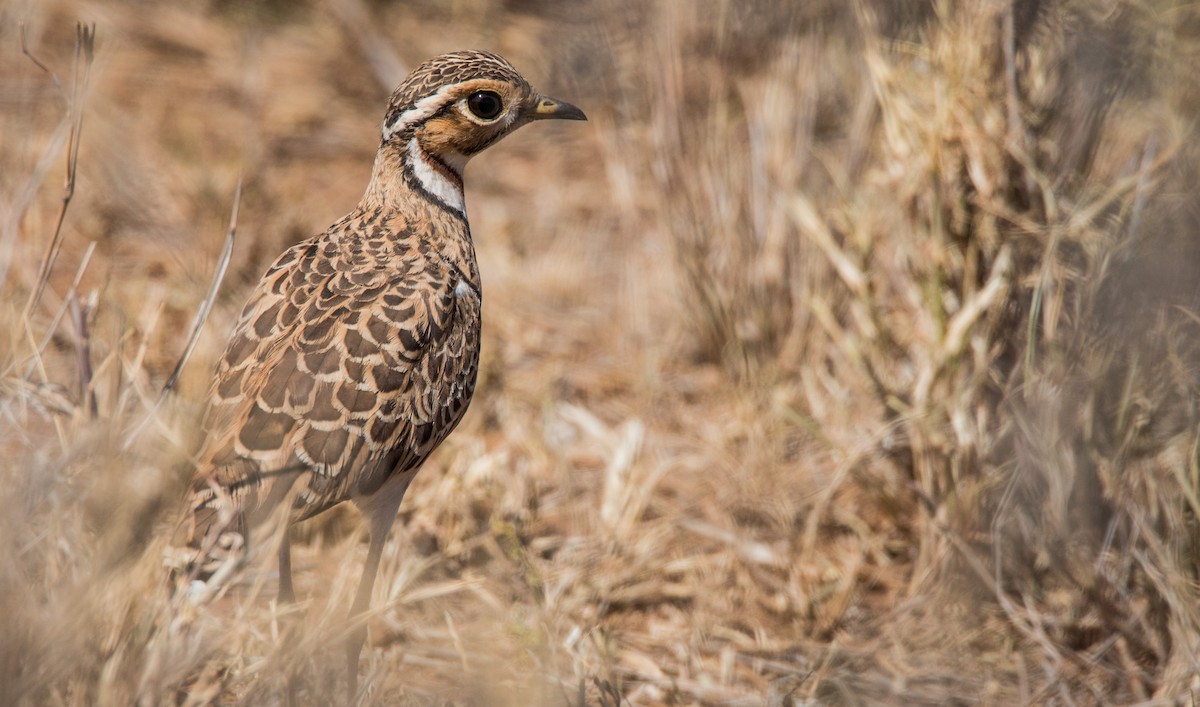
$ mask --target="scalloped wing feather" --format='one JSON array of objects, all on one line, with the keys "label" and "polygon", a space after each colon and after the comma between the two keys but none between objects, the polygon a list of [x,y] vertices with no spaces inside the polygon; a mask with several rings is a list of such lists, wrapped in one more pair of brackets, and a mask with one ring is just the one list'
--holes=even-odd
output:
[{"label": "scalloped wing feather", "polygon": [[296,517],[308,517],[342,501],[374,493],[390,475],[416,468],[458,423],[470,402],[478,363],[479,303],[473,289],[457,287],[461,274],[419,247],[399,253],[372,252],[353,240],[327,234],[290,248],[271,266],[246,305],[218,367],[205,424],[209,439],[201,454],[193,496],[194,519],[193,538],[205,532],[213,505],[230,498],[236,514],[256,521],[291,493]]}]

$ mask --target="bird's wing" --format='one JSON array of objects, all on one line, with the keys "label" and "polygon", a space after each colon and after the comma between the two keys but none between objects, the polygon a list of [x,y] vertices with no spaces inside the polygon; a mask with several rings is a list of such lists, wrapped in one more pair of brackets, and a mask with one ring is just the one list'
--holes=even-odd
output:
[{"label": "bird's wing", "polygon": [[390,474],[416,468],[461,418],[473,388],[476,364],[470,352],[477,344],[477,321],[462,327],[457,272],[433,265],[420,258],[390,260],[385,266],[343,257],[334,241],[319,238],[288,249],[269,270],[246,305],[219,365],[204,426],[208,435],[193,488],[193,507],[197,515],[210,515],[221,497],[229,499],[238,514],[268,512],[295,486],[298,515],[307,516],[354,496],[372,493]]}]

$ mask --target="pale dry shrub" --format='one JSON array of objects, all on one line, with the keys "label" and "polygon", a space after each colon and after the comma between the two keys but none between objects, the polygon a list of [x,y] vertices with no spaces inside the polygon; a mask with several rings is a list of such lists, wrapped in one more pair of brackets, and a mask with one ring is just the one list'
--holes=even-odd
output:
[{"label": "pale dry shrub", "polygon": [[[661,226],[674,240],[696,354],[738,375],[791,400],[800,422],[845,461],[802,521],[802,560],[812,562],[816,534],[837,532],[849,507],[878,536],[900,531],[912,565],[891,649],[915,654],[896,679],[921,678],[900,693],[934,702],[976,694],[983,676],[955,669],[953,656],[969,644],[1023,674],[1021,686],[984,683],[993,699],[1173,699],[1191,689],[1196,670],[1195,503],[1197,292],[1187,271],[1197,262],[1196,211],[1191,201],[1199,156],[1187,116],[1195,107],[1193,15],[1177,6],[991,2],[971,6],[856,4],[852,12],[826,11],[821,24],[794,17],[788,33],[771,22],[752,30],[760,64],[748,71],[723,53],[721,22],[738,11],[668,9],[648,41],[663,71],[650,77],[654,121],[646,132],[655,149],[645,183],[667,197]],[[855,657],[846,674],[808,683],[812,694],[878,698],[892,689],[856,675],[864,664]],[[1028,681],[1026,661],[1039,666],[1048,682]],[[1023,647],[1007,658],[995,642],[1007,639]],[[943,616],[930,612],[927,599],[956,607]],[[996,618],[981,631],[969,616]]]},{"label": "pale dry shrub", "polygon": [[[1041,665],[1049,682],[989,688],[1022,699],[1174,699],[1196,689],[1195,499],[1197,292],[1187,271],[1197,261],[1197,211],[1183,195],[1195,189],[1195,129],[1182,117],[1195,107],[1194,56],[1188,10],[1150,3],[1126,7],[992,2],[882,20],[871,5],[856,6],[858,62],[838,64],[824,101],[852,106],[833,137],[814,129],[821,73],[834,50],[806,50],[809,37],[788,38],[775,67],[723,96],[698,74],[689,86],[685,71],[704,59],[677,48],[669,51],[663,180],[681,197],[674,228],[699,345],[740,368],[739,358],[763,354],[785,371],[799,361],[830,369],[835,385],[808,371],[793,394],[814,416],[822,437],[845,447],[858,479],[838,478],[838,498],[868,497],[862,520],[878,529],[904,527],[914,561],[901,633],[885,642],[918,655],[899,675],[921,677],[904,694],[937,702],[974,693],[976,675],[956,675],[946,652],[999,640],[994,623],[982,634],[968,616],[999,616],[1022,648],[1012,660]],[[788,82],[791,110],[761,111],[774,82]],[[846,674],[850,695],[879,695],[884,686]],[[801,175],[814,161],[832,167],[822,190]],[[676,99],[690,87],[701,95],[699,120]],[[957,607],[941,617],[923,606],[922,596]],[[811,530],[828,510],[822,501],[806,522]]]}]

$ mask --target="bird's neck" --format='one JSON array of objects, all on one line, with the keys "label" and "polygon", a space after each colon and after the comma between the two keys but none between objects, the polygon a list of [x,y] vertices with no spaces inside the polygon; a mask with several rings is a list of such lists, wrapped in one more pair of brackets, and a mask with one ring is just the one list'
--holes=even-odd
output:
[{"label": "bird's neck", "polygon": [[381,148],[374,163],[371,180],[359,206],[361,212],[378,214],[398,232],[406,232],[428,242],[444,259],[455,266],[478,288],[479,281],[475,254],[466,216],[462,177],[465,160],[448,160],[435,157],[423,149],[414,137],[400,144],[387,143]]},{"label": "bird's neck", "polygon": [[466,212],[462,173],[467,159],[456,155],[451,157],[441,156],[426,150],[418,137],[411,136],[406,139],[389,142],[382,146],[375,160],[371,180],[364,198],[364,205],[380,206],[387,210],[395,209],[410,210],[427,206],[443,211],[451,216],[466,222]]}]

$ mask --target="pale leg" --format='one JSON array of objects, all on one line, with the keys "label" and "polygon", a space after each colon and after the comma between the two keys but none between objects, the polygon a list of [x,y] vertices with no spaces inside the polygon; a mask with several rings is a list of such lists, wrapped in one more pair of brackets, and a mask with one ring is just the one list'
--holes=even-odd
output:
[{"label": "pale leg", "polygon": [[353,627],[347,638],[346,650],[348,681],[351,704],[357,692],[357,680],[360,654],[367,635],[366,619],[363,615],[369,608],[373,587],[378,571],[383,549],[391,523],[391,519],[386,523],[372,523],[369,548],[358,590],[349,615],[349,620]]},{"label": "pale leg", "polygon": [[282,533],[282,537],[279,550],[278,565],[279,573],[278,596],[278,605],[295,603],[295,597],[292,579],[292,570],[290,552],[290,528],[285,528]]},{"label": "pale leg", "polygon": [[353,705],[357,692],[357,680],[360,654],[367,635],[366,619],[363,615],[369,608],[373,588],[378,572],[383,549],[388,534],[393,524],[404,494],[416,471],[391,477],[371,498],[356,502],[368,523],[369,547],[361,579],[349,616],[349,621],[352,627],[346,642],[347,673],[349,690],[349,703]]}]

